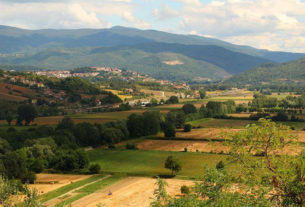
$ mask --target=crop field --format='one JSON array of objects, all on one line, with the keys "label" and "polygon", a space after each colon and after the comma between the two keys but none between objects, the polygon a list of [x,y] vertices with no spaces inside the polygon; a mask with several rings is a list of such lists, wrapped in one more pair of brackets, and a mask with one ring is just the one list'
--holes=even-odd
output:
[{"label": "crop field", "polygon": [[0,83],[0,92],[3,93],[7,93],[7,95],[10,91],[13,94],[19,94],[17,95],[26,94],[34,94],[36,93],[32,90],[28,88],[23,87],[11,84],[5,83]]},{"label": "crop field", "polygon": [[145,140],[135,145],[141,150],[147,150],[168,151],[174,151],[183,152],[186,148],[187,152],[202,152],[209,153],[211,152],[218,153],[222,152],[227,153],[230,149],[226,146],[225,146],[220,142],[195,141],[176,140]]},{"label": "crop field", "polygon": [[228,116],[239,118],[249,118],[251,115],[251,113],[235,113],[233,114],[228,114]]},{"label": "crop field", "polygon": [[18,102],[21,102],[26,100],[29,99],[21,96],[12,95],[0,92],[0,99],[3,100]]},{"label": "crop field", "polygon": [[[85,122],[94,123],[102,123],[119,120],[124,119],[126,119],[130,114],[135,113],[142,113],[146,111],[144,110],[129,110],[131,111],[112,112],[98,113],[78,114],[73,114],[69,116],[75,121],[73,122],[78,123]],[[35,119],[34,124],[41,125],[57,125],[59,121],[61,121],[63,117],[64,116],[50,116],[46,117],[39,117]],[[1,119],[0,124],[6,124],[6,120],[2,120]],[[16,124],[13,120],[12,125]]]},{"label": "crop field", "polygon": [[238,132],[239,130],[240,129],[222,128],[201,128],[197,129],[192,129],[192,131],[190,132],[184,132],[181,130],[177,131],[176,134],[176,138],[182,138],[199,139],[221,139],[219,140],[224,139],[224,135],[225,133],[234,132]]},{"label": "crop field", "polygon": [[124,92],[123,91],[115,90],[105,89],[103,90],[111,92],[116,95],[122,100],[128,99],[127,100],[134,98],[132,97],[134,96],[128,95],[121,95],[120,93]]},{"label": "crop field", "polygon": [[257,123],[256,121],[248,120],[244,120],[226,119],[219,119],[205,118],[203,119],[197,120],[189,122],[187,122],[191,124],[195,127],[208,128],[234,128],[238,129],[239,128],[243,128],[249,124],[256,123]]},{"label": "crop field", "polygon": [[[72,207],[84,207],[82,206],[91,207],[95,207],[98,205],[105,207],[123,206],[142,207],[149,207],[153,197],[154,197],[154,189],[156,189],[156,179],[151,178],[137,177],[129,177],[119,181],[112,185],[101,190],[99,190],[72,203]],[[190,187],[194,185],[193,181],[173,179],[168,179],[170,180],[166,180],[169,185],[167,189],[168,194],[172,196],[178,197],[182,196],[180,192],[181,185],[185,185]],[[113,195],[108,195],[110,191]]]},{"label": "crop field", "polygon": [[110,150],[96,149],[88,152],[89,158],[92,163],[97,163],[101,165],[102,170],[106,173],[126,173],[131,175],[153,176],[166,174],[167,175],[171,173],[164,168],[164,162],[167,157],[171,155],[177,158],[181,163],[183,167],[182,170],[178,173],[178,177],[182,178],[199,177],[203,169],[203,165],[206,164],[210,166],[215,166],[220,160],[224,160],[228,157],[225,155],[212,154],[200,153],[194,153],[158,151],[134,150]]},{"label": "crop field", "polygon": [[171,97],[169,96],[173,96],[178,95],[174,92],[162,91],[157,90],[141,89],[140,91],[148,95],[152,95],[156,98],[159,99],[163,99],[161,98],[165,99]]}]

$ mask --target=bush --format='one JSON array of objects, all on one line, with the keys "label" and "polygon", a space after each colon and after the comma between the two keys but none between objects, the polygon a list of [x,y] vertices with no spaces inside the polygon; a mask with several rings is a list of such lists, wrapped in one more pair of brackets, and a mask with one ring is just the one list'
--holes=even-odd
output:
[{"label": "bush", "polygon": [[116,148],[115,145],[111,144],[109,146],[108,144],[108,149],[115,149]]},{"label": "bush", "polygon": [[184,126],[184,132],[190,132],[192,129],[192,125],[191,124],[187,124],[185,125]]},{"label": "bush", "polygon": [[34,184],[34,183],[37,178],[35,173],[31,171],[29,171],[21,178],[21,182],[23,183]]},{"label": "bush", "polygon": [[126,144],[126,149],[130,150],[134,150],[138,149],[135,144],[126,143],[128,144]]},{"label": "bush", "polygon": [[99,164],[91,164],[89,168],[90,173],[93,174],[98,174],[100,172],[101,168]]},{"label": "bush", "polygon": [[223,170],[225,166],[224,165],[223,161],[219,161],[216,165],[216,169],[219,170]]},{"label": "bush", "polygon": [[190,192],[190,190],[188,186],[184,185],[180,187],[182,188],[180,190],[182,194],[188,195]]}]

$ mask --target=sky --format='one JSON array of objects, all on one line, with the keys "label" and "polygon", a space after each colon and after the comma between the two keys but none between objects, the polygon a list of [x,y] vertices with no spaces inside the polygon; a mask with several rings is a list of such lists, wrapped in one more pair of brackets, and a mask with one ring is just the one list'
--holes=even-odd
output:
[{"label": "sky", "polygon": [[52,0],[0,0],[0,25],[5,25],[19,27],[26,29],[43,29],[47,28],[62,29],[91,28],[107,28],[118,25],[143,29],[152,29],[181,34],[194,34],[202,36],[215,38],[241,45],[247,45],[263,49],[297,52],[305,52],[305,0],[162,0]]}]

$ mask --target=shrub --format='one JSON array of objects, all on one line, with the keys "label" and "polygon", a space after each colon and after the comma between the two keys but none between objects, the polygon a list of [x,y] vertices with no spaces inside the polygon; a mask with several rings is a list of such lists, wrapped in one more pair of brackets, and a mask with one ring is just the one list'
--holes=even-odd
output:
[{"label": "shrub", "polygon": [[185,124],[184,127],[184,132],[190,132],[192,129],[192,125],[190,124]]},{"label": "shrub", "polygon": [[126,143],[128,144],[126,144],[126,149],[130,150],[134,150],[138,149],[135,144]]},{"label": "shrub", "polygon": [[216,169],[219,170],[223,170],[224,169],[224,165],[223,161],[219,161],[216,165]]},{"label": "shrub", "polygon": [[115,149],[116,148],[115,145],[111,144],[109,146],[108,144],[108,149]]},{"label": "shrub", "polygon": [[35,180],[37,179],[36,175],[33,171],[29,171],[21,178],[21,182],[24,183],[34,184]]},{"label": "shrub", "polygon": [[101,168],[99,164],[91,164],[89,168],[90,173],[93,174],[98,174],[100,172]]},{"label": "shrub", "polygon": [[188,186],[184,185],[180,187],[182,188],[180,190],[182,194],[188,195],[190,192],[190,190]]}]

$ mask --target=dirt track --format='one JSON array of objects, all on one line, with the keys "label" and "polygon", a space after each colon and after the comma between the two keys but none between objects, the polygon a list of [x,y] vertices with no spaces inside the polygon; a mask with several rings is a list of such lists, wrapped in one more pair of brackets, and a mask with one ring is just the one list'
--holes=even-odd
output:
[{"label": "dirt track", "polygon": [[[156,180],[151,178],[129,177],[114,184],[100,191],[98,191],[72,203],[72,207],[96,207],[99,203],[104,207],[148,207],[152,201],[154,189],[156,189]],[[168,179],[170,180],[165,180],[169,183],[168,193],[173,196],[180,196],[180,187],[183,185],[191,186],[194,184],[193,181],[189,181],[173,179]],[[111,191],[113,195],[107,195]]]}]

